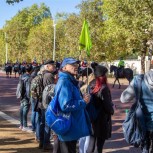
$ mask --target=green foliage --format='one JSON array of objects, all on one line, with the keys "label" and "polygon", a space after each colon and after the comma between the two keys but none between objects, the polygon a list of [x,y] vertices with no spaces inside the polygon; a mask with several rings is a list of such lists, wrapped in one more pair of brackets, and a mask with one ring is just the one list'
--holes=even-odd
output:
[{"label": "green foliage", "polygon": [[[110,27],[104,31],[111,36],[109,36],[110,39],[114,39],[113,46],[117,46],[115,48],[118,55],[122,55],[126,56],[127,53],[130,54],[135,50],[138,51],[139,55],[141,54],[142,57],[145,57],[147,50],[146,44],[147,40],[152,39],[153,27],[153,1],[151,0],[143,1],[145,0],[126,0],[128,1],[122,0],[105,0],[101,9],[102,9],[106,18],[106,19],[105,23],[106,27]],[[113,36],[117,35],[115,40]],[[120,43],[123,47],[119,46]],[[142,63],[144,63],[144,58],[143,61]]]},{"label": "green foliage", "polygon": [[11,4],[18,3],[24,0],[6,0],[6,3]]},{"label": "green foliage", "polygon": [[53,28],[52,24],[53,24],[51,20],[49,19],[45,19],[41,24],[36,26],[32,28],[31,29],[28,38],[28,58],[32,60],[35,56],[38,62],[42,62],[45,58],[46,59],[52,58],[53,42]]},{"label": "green foliage", "polygon": [[[82,1],[82,3],[76,7],[80,8],[80,32],[78,33],[81,33],[81,29],[83,22],[83,21],[85,17],[89,24],[90,35],[91,33],[92,48],[90,52],[91,52],[90,60],[94,60],[98,61],[106,59],[104,58],[105,52],[102,40],[103,31],[104,23],[103,17],[103,13],[100,8],[102,4],[101,1],[102,0],[85,0],[87,1]],[[81,56],[84,58],[84,55]]]},{"label": "green foliage", "polygon": [[[102,0],[84,0],[76,7],[81,10],[79,14],[72,13],[68,14],[63,12],[61,13],[58,12],[55,17],[56,21],[56,60],[61,60],[65,57],[72,56],[77,58],[80,57],[79,46],[79,38],[84,18],[88,21],[91,37],[92,43],[91,55],[89,60],[102,61],[112,61],[118,59],[121,55],[125,58],[128,56],[133,56],[140,55],[140,53],[142,57],[146,56],[147,50],[146,41],[153,39],[153,0]],[[20,60],[27,60],[30,62],[35,57],[40,62],[45,59],[52,58],[54,35],[53,19],[49,9],[43,2],[39,7],[36,3],[29,8],[25,8],[17,13],[10,21],[7,21],[5,27],[1,30],[0,41],[1,46],[0,49],[0,54],[2,58],[0,62],[5,62],[5,45],[4,32],[6,32],[8,37],[7,39],[8,45],[8,55],[10,60],[15,61],[17,57]],[[86,58],[86,53],[82,51],[81,55],[83,59]]]},{"label": "green foliage", "polygon": [[[19,59],[20,61],[24,60],[31,61],[31,60],[27,52],[27,51],[29,47],[27,41],[28,43],[28,38],[31,28],[39,26],[45,19],[49,19],[51,18],[51,14],[49,8],[44,5],[46,4],[42,3],[40,6],[40,7],[36,4],[33,5],[29,8],[25,8],[17,13],[11,20],[6,22],[6,24],[4,28],[4,30],[7,34],[8,40],[9,49],[8,47],[9,57],[13,62],[17,60],[15,59]],[[35,22],[36,16],[37,18],[37,22]]]},{"label": "green foliage", "polygon": [[5,38],[4,33],[1,29],[0,31],[0,58],[1,56],[0,60],[0,64],[4,64],[5,62]]}]

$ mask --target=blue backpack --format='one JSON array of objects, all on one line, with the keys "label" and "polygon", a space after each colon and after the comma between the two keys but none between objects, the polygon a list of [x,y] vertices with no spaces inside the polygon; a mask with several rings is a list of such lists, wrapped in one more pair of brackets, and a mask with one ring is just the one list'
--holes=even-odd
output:
[{"label": "blue backpack", "polygon": [[71,113],[66,113],[61,111],[60,106],[58,100],[58,94],[56,94],[51,101],[48,106],[46,112],[46,121],[48,126],[58,135],[62,135],[66,133],[70,128],[71,124]]},{"label": "blue backpack", "polygon": [[136,101],[132,106],[125,120],[122,125],[123,129],[124,139],[125,137],[126,142],[135,147],[140,147],[138,146],[143,145],[146,137],[146,132],[145,119],[141,108],[141,104],[139,100],[140,100],[141,88],[141,84],[143,77],[143,75],[139,75],[135,78],[134,83],[134,87],[136,94]]}]

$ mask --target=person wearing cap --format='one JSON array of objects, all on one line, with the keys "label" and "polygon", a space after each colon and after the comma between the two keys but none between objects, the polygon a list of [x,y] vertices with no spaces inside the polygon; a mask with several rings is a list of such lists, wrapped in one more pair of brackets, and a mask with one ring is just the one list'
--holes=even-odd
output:
[{"label": "person wearing cap", "polygon": [[93,148],[90,147],[92,147],[90,144],[89,148],[94,150],[94,152],[101,153],[102,153],[103,147],[106,139],[110,138],[111,136],[112,123],[111,122],[111,117],[114,113],[113,105],[111,95],[107,82],[107,77],[106,75],[108,71],[109,70],[105,67],[96,63],[91,65],[94,71],[95,78],[94,80],[90,82],[89,86],[90,88],[91,99],[90,103],[91,103],[96,115],[94,117],[93,115],[93,111],[90,112],[88,111],[92,125],[93,131],[93,137],[91,137],[95,139],[93,146]]},{"label": "person wearing cap", "polygon": [[[50,142],[50,129],[46,123],[45,122],[45,111],[46,111],[44,107],[40,107],[41,111],[42,112],[38,115],[40,115],[39,117],[41,118],[40,125],[40,137],[39,148],[45,150],[52,150],[53,148],[53,147]],[[54,84],[55,82],[54,72],[56,71],[55,65],[55,62],[51,60],[49,60],[44,63],[44,70],[42,76],[43,74],[43,90],[47,85]]]},{"label": "person wearing cap", "polygon": [[71,114],[71,126],[69,130],[66,134],[62,135],[58,135],[58,138],[60,142],[60,147],[61,153],[76,153],[76,148],[77,140],[82,137],[87,136],[91,134],[91,126],[89,118],[85,108],[90,99],[90,98],[89,94],[85,94],[82,98],[78,85],[78,81],[74,78],[78,73],[78,67],[79,61],[75,59],[70,57],[71,58],[65,58],[62,63],[60,69],[61,67],[61,71],[59,73],[59,78],[57,84],[55,88],[55,94],[59,93],[58,94],[58,99],[60,107],[63,112],[70,112]]},{"label": "person wearing cap", "polygon": [[48,85],[54,83],[54,72],[56,71],[56,67],[55,64],[57,63],[53,62],[55,61],[49,60],[45,62],[44,65],[45,70],[43,72],[43,84],[44,88]]}]

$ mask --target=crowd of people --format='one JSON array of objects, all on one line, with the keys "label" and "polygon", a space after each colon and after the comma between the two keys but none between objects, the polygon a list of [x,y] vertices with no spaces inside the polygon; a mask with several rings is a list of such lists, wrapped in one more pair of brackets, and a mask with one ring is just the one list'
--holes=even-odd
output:
[{"label": "crowd of people", "polygon": [[[19,127],[22,131],[33,132],[35,133],[35,138],[38,143],[39,149],[48,150],[52,150],[53,153],[76,153],[77,143],[79,144],[79,153],[102,153],[105,142],[105,140],[111,138],[112,128],[112,116],[114,113],[114,105],[112,101],[111,94],[107,81],[107,76],[108,70],[106,67],[94,62],[90,63],[84,62],[81,63],[80,61],[70,57],[71,58],[64,58],[58,68],[56,62],[50,60],[46,61],[43,65],[33,68],[31,64],[27,64],[25,67],[25,73],[19,77],[19,82],[23,82],[22,91],[23,91],[20,97],[20,127]],[[54,93],[57,97],[60,109],[64,113],[70,113],[71,117],[71,125],[69,129],[66,133],[62,134],[56,134],[49,126],[46,121],[46,114],[47,107],[49,103],[44,104],[43,99],[43,90],[49,85],[55,85]],[[153,153],[153,125],[152,127],[153,122],[152,95],[152,76],[153,71],[151,70],[144,75],[144,79],[142,85],[143,87],[141,91],[141,99],[144,112],[146,118],[147,132],[146,142],[144,146],[141,146],[143,153]],[[133,80],[126,90],[122,92],[121,98],[121,102],[128,102],[132,100],[137,94],[133,86]],[[31,115],[31,120],[32,128],[29,128],[27,122],[27,116],[31,107],[32,112]],[[54,145],[51,144],[51,137],[53,139]]]},{"label": "crowd of people", "polygon": [[[112,100],[110,91],[107,83],[107,79],[106,75],[109,70],[105,67],[93,62],[87,69],[87,61],[81,63],[77,60],[73,58],[65,58],[60,65],[60,68],[57,68],[55,62],[51,60],[46,61],[43,65],[37,66],[33,69],[32,64],[26,64],[25,69],[25,73],[19,77],[19,84],[22,80],[22,93],[20,97],[20,126],[19,128],[23,131],[31,132],[35,132],[35,140],[39,143],[38,148],[45,150],[53,150],[54,153],[75,153],[76,149],[77,141],[80,145],[79,149],[80,153],[93,152],[102,152],[103,147],[105,140],[111,137],[111,116],[114,113]],[[71,112],[71,126],[69,130],[66,134],[62,135],[58,135],[52,131],[50,127],[46,124],[46,118],[45,114],[47,106],[43,106],[42,97],[43,91],[45,87],[52,84],[55,84],[55,94],[59,93],[58,94],[58,99],[62,112]],[[30,105],[32,111],[31,116],[31,120],[32,128],[29,128],[27,122],[27,117],[30,109]],[[94,117],[92,111],[93,107],[95,110],[95,115]],[[54,145],[51,144],[51,136],[54,141]],[[89,142],[94,139],[92,142],[92,148]],[[93,78],[89,80],[89,78]]]}]

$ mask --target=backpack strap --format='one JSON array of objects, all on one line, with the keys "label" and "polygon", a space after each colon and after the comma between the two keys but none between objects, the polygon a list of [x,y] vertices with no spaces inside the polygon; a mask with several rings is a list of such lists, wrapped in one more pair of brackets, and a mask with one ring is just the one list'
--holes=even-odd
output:
[{"label": "backpack strap", "polygon": [[140,99],[141,91],[142,81],[144,77],[144,74],[139,74],[141,75],[136,76],[134,82],[134,88],[136,96],[136,100],[139,104],[140,103]]}]

